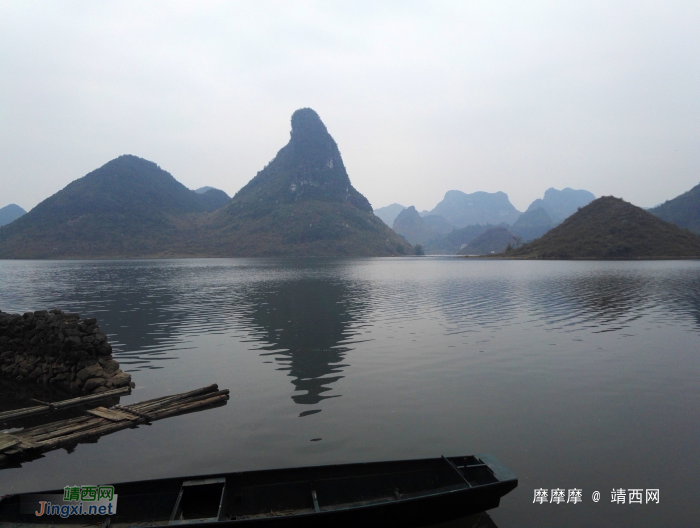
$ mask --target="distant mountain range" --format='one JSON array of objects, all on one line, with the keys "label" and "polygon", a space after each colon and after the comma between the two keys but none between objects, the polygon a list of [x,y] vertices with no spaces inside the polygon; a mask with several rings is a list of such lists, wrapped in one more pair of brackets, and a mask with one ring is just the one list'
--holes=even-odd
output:
[{"label": "distant mountain range", "polygon": [[506,194],[502,192],[491,193],[483,192],[476,192],[469,194],[454,190],[446,192],[444,197],[429,214],[441,216],[444,220],[456,228],[479,224],[498,224],[502,223],[511,224],[515,222],[521,213],[511,204]]},{"label": "distant mountain range", "polygon": [[[412,243],[421,243],[428,254],[485,254],[531,242],[509,254],[532,258],[641,258],[695,256],[697,239],[677,228],[679,227],[700,235],[700,184],[687,192],[647,211],[612,197],[597,201],[589,191],[567,188],[560,190],[549,188],[543,198],[533,201],[525,213],[518,213],[503,193],[476,193],[468,194],[450,190],[443,201],[427,214],[417,212],[413,206],[404,210],[395,218],[394,229]],[[515,221],[493,224],[495,219],[516,217]],[[457,222],[472,221],[476,223],[456,229],[455,218]],[[666,221],[659,223],[654,221],[654,216]]]},{"label": "distant mountain range", "polygon": [[493,228],[498,227],[490,224],[484,225],[475,225],[453,230],[449,233],[443,236],[439,235],[426,242],[424,246],[426,253],[430,254],[447,255],[453,255],[457,254],[472,241],[483,233]]},{"label": "distant mountain range", "polygon": [[[413,244],[421,243],[429,253],[455,253],[463,249],[465,245],[470,243],[473,237],[498,226],[510,229],[510,236],[526,242],[538,238],[578,209],[596,198],[588,191],[566,188],[561,191],[551,188],[545,192],[544,198],[535,200],[525,213],[520,213],[510,202],[507,195],[501,192],[494,193],[478,192],[467,194],[460,191],[448,191],[442,201],[432,210],[426,213],[418,213],[414,207],[406,208],[399,204],[393,204],[383,209],[382,214],[388,221],[395,212],[399,211],[392,225],[393,229]],[[448,234],[467,227],[475,228],[454,235],[448,238]],[[493,235],[503,234],[499,231],[494,231]]]},{"label": "distant mountain range", "polygon": [[599,198],[587,205],[541,237],[506,254],[515,257],[541,259],[615,259],[700,257],[700,237],[675,225],[664,221],[644,210],[618,198],[608,196]]},{"label": "distant mountain range", "polygon": [[373,215],[369,201],[351,185],[336,144],[315,112],[309,108],[293,113],[291,140],[265,168],[231,199],[222,191],[215,189],[190,190],[154,163],[131,155],[123,155],[70,184],[20,218],[0,229],[0,258],[101,258],[126,257],[318,255],[394,255],[411,252],[411,246]]},{"label": "distant mountain range", "polygon": [[393,224],[393,230],[402,236],[412,244],[424,244],[429,240],[435,237],[438,233],[419,215],[414,206],[410,206],[399,213]]},{"label": "distant mountain range", "polygon": [[121,156],[75,181],[27,212],[13,203],[0,209],[0,258],[88,258],[204,256],[348,255],[371,256],[410,254],[417,243],[433,254],[488,253],[527,243],[508,254],[531,258],[626,258],[695,255],[695,238],[665,222],[700,234],[700,184],[677,197],[646,211],[611,197],[596,200],[593,194],[584,190],[550,188],[521,214],[503,193],[449,191],[431,211],[421,211],[395,203],[374,211],[366,198],[351,185],[337,145],[316,113],[309,108],[294,112],[290,140],[277,156],[231,199],[224,191],[207,186],[191,191],[154,163],[131,155]]},{"label": "distant mountain range", "polygon": [[407,208],[406,207],[397,203],[395,203],[388,206],[382,207],[374,210],[374,214],[382,220],[389,227],[393,226],[394,221],[401,211]]},{"label": "distant mountain range", "polygon": [[538,208],[542,208],[550,218],[554,225],[561,223],[580,208],[595,200],[595,196],[587,190],[576,190],[569,188],[565,188],[560,191],[553,188],[546,190],[543,199],[538,199],[532,202],[526,212]]},{"label": "distant mountain range", "polygon": [[545,209],[541,207],[530,208],[520,216],[514,224],[510,227],[510,231],[517,236],[523,241],[527,242],[538,238],[555,226],[555,224]]},{"label": "distant mountain range", "polygon": [[508,247],[516,247],[521,241],[510,231],[506,227],[499,226],[487,230],[475,238],[468,244],[459,250],[457,254],[466,255],[482,255],[497,254],[505,252]]},{"label": "distant mountain range", "polygon": [[0,227],[10,223],[27,213],[23,208],[15,204],[10,204],[1,208],[0,209]]}]

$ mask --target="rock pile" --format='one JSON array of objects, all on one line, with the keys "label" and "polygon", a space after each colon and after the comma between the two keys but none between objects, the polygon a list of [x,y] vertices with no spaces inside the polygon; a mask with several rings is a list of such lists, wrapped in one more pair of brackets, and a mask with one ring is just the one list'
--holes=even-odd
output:
[{"label": "rock pile", "polygon": [[22,315],[0,312],[0,374],[17,380],[56,385],[75,393],[94,394],[132,384],[130,375],[121,371],[118,362],[111,357],[112,348],[94,318],[81,320],[78,314],[65,313],[57,309],[47,311],[28,312]]}]

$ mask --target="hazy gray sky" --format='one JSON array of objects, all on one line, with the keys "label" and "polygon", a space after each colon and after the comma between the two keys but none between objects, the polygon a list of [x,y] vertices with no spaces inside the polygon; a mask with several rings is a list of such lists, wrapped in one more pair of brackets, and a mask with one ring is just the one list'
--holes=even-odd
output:
[{"label": "hazy gray sky", "polygon": [[378,208],[395,202],[430,210],[448,190],[505,192],[521,211],[550,187],[585,188],[598,196],[610,194],[647,207],[680,194],[700,182],[700,1],[587,1],[333,2],[246,2],[0,1],[0,206],[15,202],[28,210],[75,179],[126,152],[154,161],[188,187],[215,186],[233,195],[288,142],[291,112],[300,107],[315,108],[338,143],[353,184]]}]

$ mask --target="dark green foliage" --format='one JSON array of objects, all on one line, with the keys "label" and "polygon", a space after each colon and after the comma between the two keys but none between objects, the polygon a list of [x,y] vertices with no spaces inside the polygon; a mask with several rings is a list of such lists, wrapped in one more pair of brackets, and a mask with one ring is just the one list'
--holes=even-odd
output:
[{"label": "dark green foliage", "polygon": [[700,237],[656,217],[640,208],[614,197],[601,197],[582,208],[576,213],[538,239],[510,252],[509,256],[524,258],[555,259],[610,259],[700,257]]},{"label": "dark green foliage", "polygon": [[414,254],[420,256],[426,255],[425,254],[425,252],[423,246],[420,244],[416,244],[414,247]]},{"label": "dark green foliage", "polygon": [[499,226],[488,230],[481,234],[469,243],[469,244],[459,251],[459,254],[468,255],[485,255],[503,253],[510,246],[511,248],[519,246],[522,241],[505,227]]},{"label": "dark green foliage", "polygon": [[696,234],[700,234],[700,184],[677,197],[649,210],[649,212],[666,221],[674,224],[682,228],[688,229]]},{"label": "dark green foliage", "polygon": [[71,183],[62,190],[42,202],[20,219],[0,229],[0,258],[52,258],[111,256],[142,256],[167,252],[171,242],[179,237],[179,225],[185,217],[206,212],[207,207],[197,194],[178,182],[154,163],[131,155],[124,155],[111,161],[100,168]]},{"label": "dark green foliage", "polygon": [[283,204],[270,208],[266,214],[257,214],[249,209],[244,214],[227,217],[223,213],[225,209],[215,213],[198,231],[198,238],[190,241],[188,247],[182,249],[191,253],[212,256],[369,256],[402,254],[411,247],[384,224],[380,219],[349,204],[310,200],[298,203]]}]

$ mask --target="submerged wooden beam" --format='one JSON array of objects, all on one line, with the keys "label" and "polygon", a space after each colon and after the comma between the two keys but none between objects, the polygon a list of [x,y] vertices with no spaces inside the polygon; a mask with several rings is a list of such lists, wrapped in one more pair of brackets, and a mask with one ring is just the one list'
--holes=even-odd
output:
[{"label": "submerged wooden beam", "polygon": [[107,398],[130,394],[131,388],[128,386],[96,394],[74,398],[57,402],[43,402],[32,399],[32,401],[42,405],[22,409],[0,412],[0,422],[4,422],[16,419],[51,412],[49,411],[63,409],[75,406],[102,400]]},{"label": "submerged wooden beam", "polygon": [[0,466],[15,463],[23,459],[35,457],[40,453],[86,441],[127,428],[131,428],[146,423],[225,402],[229,399],[229,390],[218,390],[218,386],[214,384],[194,391],[146,401],[126,406],[115,406],[111,408],[100,407],[86,411],[86,416],[57,421],[51,424],[28,428],[10,435],[0,435]]},{"label": "submerged wooden beam", "polygon": [[56,409],[61,409],[96,401],[111,397],[119,396],[131,393],[131,388],[128,386],[100,393],[76,398],[53,403]]}]

